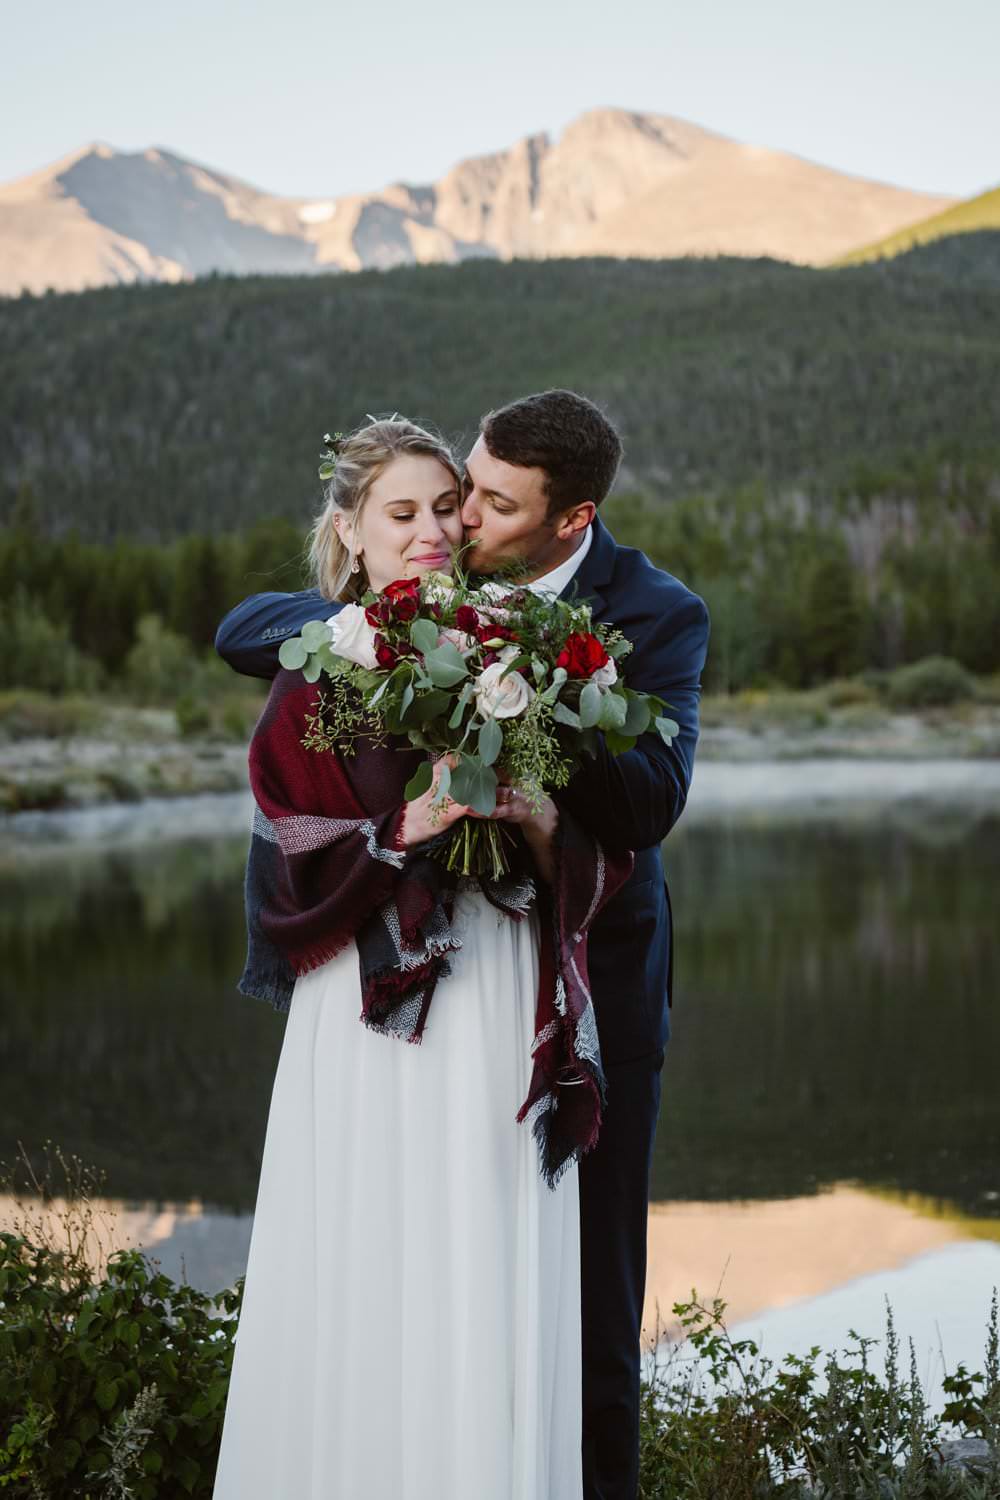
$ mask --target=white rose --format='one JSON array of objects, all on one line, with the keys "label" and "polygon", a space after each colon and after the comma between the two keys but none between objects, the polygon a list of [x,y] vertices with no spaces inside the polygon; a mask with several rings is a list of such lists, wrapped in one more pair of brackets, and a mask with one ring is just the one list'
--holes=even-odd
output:
[{"label": "white rose", "polygon": [[592,674],[591,680],[602,690],[608,690],[617,682],[618,678],[616,663],[612,658],[607,663]]},{"label": "white rose", "polygon": [[348,604],[326,622],[333,628],[333,636],[330,645],[334,654],[370,670],[377,667],[374,638],[376,634],[365,618],[364,608],[357,604]]},{"label": "white rose", "polygon": [[498,719],[513,717],[522,713],[535,695],[534,690],[518,671],[508,671],[504,662],[497,661],[486,668],[477,678],[474,690],[477,710],[481,718],[492,717]]}]

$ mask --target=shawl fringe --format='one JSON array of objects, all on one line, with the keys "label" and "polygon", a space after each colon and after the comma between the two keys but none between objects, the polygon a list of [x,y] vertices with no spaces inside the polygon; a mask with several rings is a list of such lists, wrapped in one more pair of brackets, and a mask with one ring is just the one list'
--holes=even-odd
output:
[{"label": "shawl fringe", "polygon": [[[280,671],[249,746],[250,779],[256,805],[245,887],[248,935],[247,961],[238,989],[288,1011],[296,978],[323,966],[355,941],[359,961],[363,1024],[371,1030],[419,1045],[437,981],[451,972],[449,956],[463,945],[451,922],[456,889],[463,883],[430,854],[438,841],[412,850],[402,845],[403,789],[423,757],[403,739],[383,744],[360,738],[352,758],[304,749],[301,740],[317,691],[296,672]],[[569,814],[561,810],[555,835],[553,888],[538,887],[524,839],[516,839],[511,875],[480,884],[487,901],[514,921],[539,905],[541,945],[530,1086],[515,1120],[527,1123],[538,1148],[541,1175],[550,1188],[597,1143],[607,1091],[587,973],[586,935],[593,918],[631,873],[632,855],[612,860]]]}]

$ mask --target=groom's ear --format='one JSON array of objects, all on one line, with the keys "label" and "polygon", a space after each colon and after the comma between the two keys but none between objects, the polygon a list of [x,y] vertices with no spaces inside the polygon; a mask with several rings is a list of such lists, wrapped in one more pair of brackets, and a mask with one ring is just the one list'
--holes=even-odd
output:
[{"label": "groom's ear", "polygon": [[560,540],[567,541],[590,525],[596,514],[596,505],[590,501],[580,502],[569,508],[556,518],[556,535]]}]

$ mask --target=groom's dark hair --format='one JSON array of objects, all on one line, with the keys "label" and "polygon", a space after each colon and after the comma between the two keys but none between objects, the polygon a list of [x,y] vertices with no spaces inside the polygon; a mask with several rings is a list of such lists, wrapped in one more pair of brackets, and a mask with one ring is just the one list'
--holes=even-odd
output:
[{"label": "groom's dark hair", "polygon": [[545,473],[549,518],[575,504],[589,499],[599,506],[611,488],[621,460],[622,444],[616,429],[593,402],[570,390],[554,389],[521,398],[483,416],[479,427],[489,453],[495,458],[517,466],[541,468]]}]

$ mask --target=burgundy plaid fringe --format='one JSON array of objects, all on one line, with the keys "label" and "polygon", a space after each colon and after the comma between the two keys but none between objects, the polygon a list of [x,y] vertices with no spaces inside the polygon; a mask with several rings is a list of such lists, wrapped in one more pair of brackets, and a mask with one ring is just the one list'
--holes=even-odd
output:
[{"label": "burgundy plaid fringe", "polygon": [[[305,716],[315,709],[316,689],[297,672],[280,671],[250,744],[249,767],[256,808],[246,882],[248,954],[239,989],[287,1011],[296,977],[332,959],[353,940],[359,952],[363,1022],[373,1029],[419,1043],[437,980],[449,972],[448,954],[461,946],[450,925],[457,881],[423,846],[406,851],[400,843],[404,787],[423,757],[402,739],[379,745],[362,738],[353,757],[304,749]],[[542,1175],[553,1188],[570,1163],[597,1144],[606,1089],[587,971],[587,931],[596,914],[630,875],[632,855],[610,859],[568,814],[561,811],[556,838],[554,887],[534,883],[532,862],[521,839],[510,876],[481,885],[486,898],[517,921],[538,901],[542,937],[531,1086],[516,1119],[528,1122],[538,1144]]]}]

